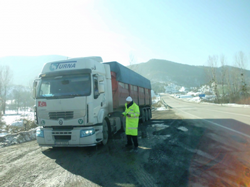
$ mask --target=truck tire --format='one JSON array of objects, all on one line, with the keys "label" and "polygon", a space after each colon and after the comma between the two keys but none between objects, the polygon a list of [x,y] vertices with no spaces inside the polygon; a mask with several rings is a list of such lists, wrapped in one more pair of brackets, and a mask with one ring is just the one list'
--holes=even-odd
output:
[{"label": "truck tire", "polygon": [[145,121],[148,121],[149,120],[149,116],[148,111],[149,110],[145,109]]},{"label": "truck tire", "polygon": [[150,109],[147,109],[147,121],[150,121],[151,117],[150,119]]},{"label": "truck tire", "polygon": [[111,131],[110,126],[106,119],[103,121],[103,140],[101,144],[104,145],[106,145],[111,134],[110,131],[110,129]]},{"label": "truck tire", "polygon": [[121,117],[121,132],[125,132],[126,126],[126,118],[125,117]]},{"label": "truck tire", "polygon": [[151,111],[152,110],[148,109],[148,115],[150,121],[151,119]]},{"label": "truck tire", "polygon": [[150,120],[152,117],[152,111],[153,110],[149,109],[150,115]]},{"label": "truck tire", "polygon": [[141,110],[142,114],[141,116],[142,118],[141,119],[144,124],[145,120],[145,110],[143,109]]}]

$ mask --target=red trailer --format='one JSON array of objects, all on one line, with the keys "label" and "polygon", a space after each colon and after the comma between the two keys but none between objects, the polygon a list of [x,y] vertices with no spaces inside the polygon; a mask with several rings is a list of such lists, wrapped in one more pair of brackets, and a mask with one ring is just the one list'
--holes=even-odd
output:
[{"label": "red trailer", "polygon": [[110,64],[111,73],[112,89],[113,105],[114,111],[119,111],[124,110],[124,105],[128,96],[131,96],[134,102],[139,106],[140,110],[140,118],[143,122],[151,119],[152,115],[151,110],[151,106],[152,102],[151,97],[151,84],[149,80],[128,68],[122,65],[117,62],[109,62],[104,64]]}]

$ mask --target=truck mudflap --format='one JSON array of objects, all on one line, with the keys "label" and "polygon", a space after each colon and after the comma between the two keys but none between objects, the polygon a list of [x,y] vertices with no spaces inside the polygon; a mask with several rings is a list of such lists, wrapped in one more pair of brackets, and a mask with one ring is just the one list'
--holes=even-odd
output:
[{"label": "truck mudflap", "polygon": [[102,135],[103,127],[101,126],[96,126],[94,127],[76,127],[72,129],[69,130],[65,129],[60,129],[53,130],[53,128],[43,128],[37,129],[36,136],[39,146],[50,147],[83,147],[94,146],[101,142],[103,139],[103,133]]}]

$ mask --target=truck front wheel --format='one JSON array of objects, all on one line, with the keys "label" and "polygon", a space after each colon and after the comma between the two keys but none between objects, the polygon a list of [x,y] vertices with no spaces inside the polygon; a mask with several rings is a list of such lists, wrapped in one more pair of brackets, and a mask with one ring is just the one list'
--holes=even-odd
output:
[{"label": "truck front wheel", "polygon": [[108,141],[110,134],[110,128],[109,124],[105,119],[103,122],[103,138],[102,145],[106,145]]}]

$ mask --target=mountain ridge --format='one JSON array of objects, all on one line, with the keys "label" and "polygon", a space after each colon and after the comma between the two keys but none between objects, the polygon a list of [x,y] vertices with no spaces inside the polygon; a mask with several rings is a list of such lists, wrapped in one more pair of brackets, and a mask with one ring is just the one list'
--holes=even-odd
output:
[{"label": "mountain ridge", "polygon": [[[178,63],[167,60],[159,59],[152,59],[147,62],[142,63],[128,66],[129,68],[147,78],[153,83],[155,82],[174,83],[181,86],[191,87],[195,87],[210,83],[209,82],[208,75],[207,73],[210,67],[206,66],[198,66]],[[250,70],[243,70],[248,80],[250,77]],[[223,67],[216,67],[216,71],[217,75],[218,76],[222,68]],[[231,70],[238,69],[240,69],[232,66],[225,66],[227,67]]]},{"label": "mountain ridge", "polygon": [[[151,60],[137,64],[126,66],[150,80],[152,84],[159,82],[168,83],[174,83],[181,86],[192,87],[196,87],[208,83],[207,74],[206,70],[210,67],[204,66],[199,66],[177,63],[172,61],[161,59],[151,59]],[[68,57],[60,55],[44,55],[40,56],[16,56],[0,57],[0,66],[6,65],[10,67],[13,75],[13,79],[12,83],[19,85],[29,86],[34,79],[40,74],[45,63],[55,61],[68,59]],[[250,70],[245,70],[247,77],[250,77]],[[218,72],[221,67],[217,68]],[[230,66],[230,68],[236,68],[231,66]]]}]

